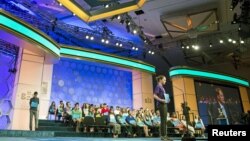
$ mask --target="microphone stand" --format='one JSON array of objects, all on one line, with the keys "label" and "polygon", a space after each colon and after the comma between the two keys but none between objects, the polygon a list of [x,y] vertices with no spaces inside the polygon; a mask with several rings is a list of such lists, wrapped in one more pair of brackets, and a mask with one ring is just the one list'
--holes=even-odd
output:
[{"label": "microphone stand", "polygon": [[181,106],[183,110],[183,115],[185,116],[186,124],[186,130],[183,136],[182,137],[182,141],[196,141],[195,137],[192,136],[188,129],[189,121],[190,123],[189,112],[190,109],[187,105],[187,101],[185,97],[185,92],[181,89],[178,87],[173,85],[173,88],[175,88],[182,92],[183,96],[183,103],[181,103]]}]

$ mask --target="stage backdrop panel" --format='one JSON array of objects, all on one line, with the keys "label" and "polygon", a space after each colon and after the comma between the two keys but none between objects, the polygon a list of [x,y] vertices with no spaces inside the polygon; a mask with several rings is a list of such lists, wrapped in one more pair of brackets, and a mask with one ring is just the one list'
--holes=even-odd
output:
[{"label": "stage backdrop panel", "polygon": [[200,116],[203,120],[204,124],[208,125],[209,124],[213,124],[213,118],[211,117],[212,113],[209,113],[215,104],[216,102],[216,95],[215,90],[216,88],[220,88],[223,92],[225,99],[225,101],[229,108],[230,112],[232,116],[232,124],[240,124],[241,122],[241,115],[243,111],[242,109],[242,105],[239,91],[238,87],[229,86],[225,85],[221,85],[213,83],[211,83],[200,81],[195,81],[195,85],[198,107]]},{"label": "stage backdrop panel", "polygon": [[81,106],[83,103],[97,104],[106,103],[109,105],[114,106],[132,107],[133,103],[132,92],[132,71],[121,68],[99,63],[80,60],[75,60],[66,58],[62,58],[58,63],[54,65],[53,71],[53,75],[51,95],[50,101],[55,101],[58,106],[59,101],[62,100],[65,102],[69,101],[72,104],[79,102]]},{"label": "stage backdrop panel", "polygon": [[[0,130],[3,129],[8,129],[11,122],[11,117],[10,117],[13,110],[13,106],[11,101],[13,92],[13,87],[15,79],[15,73],[11,73],[11,71],[9,71],[15,67],[15,62],[16,56],[14,55],[5,48],[0,46]],[[12,46],[8,47],[11,48],[11,47]]]}]

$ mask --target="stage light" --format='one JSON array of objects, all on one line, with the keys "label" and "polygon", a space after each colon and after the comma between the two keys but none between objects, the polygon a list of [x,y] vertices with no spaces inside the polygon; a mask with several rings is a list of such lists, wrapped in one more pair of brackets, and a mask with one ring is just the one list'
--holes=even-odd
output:
[{"label": "stage light", "polygon": [[212,47],[213,46],[211,42],[209,45],[209,47]]},{"label": "stage light", "polygon": [[232,42],[232,39],[230,38],[229,37],[228,42]]},{"label": "stage light", "polygon": [[130,26],[126,25],[126,29],[129,34],[130,31]]},{"label": "stage light", "polygon": [[232,24],[236,24],[238,21],[238,17],[237,13],[234,13],[233,20],[231,23]]},{"label": "stage light", "polygon": [[119,21],[121,22],[119,23],[124,24],[124,20],[123,19]]},{"label": "stage light", "polygon": [[246,43],[242,40],[239,42],[242,44]]},{"label": "stage light", "polygon": [[105,39],[102,39],[101,42],[104,43],[105,41]]},{"label": "stage light", "polygon": [[186,49],[189,49],[191,47],[187,46],[186,45]]},{"label": "stage light", "polygon": [[236,41],[234,40],[231,42],[234,44],[236,44]]},{"label": "stage light", "polygon": [[137,30],[134,29],[133,32],[135,34],[137,34]]},{"label": "stage light", "polygon": [[87,39],[89,39],[89,36],[87,35],[84,37]]},{"label": "stage light", "polygon": [[241,29],[241,25],[239,25],[238,30],[239,32]]},{"label": "stage light", "polygon": [[197,45],[195,45],[194,48],[195,50],[199,50],[201,48]]},{"label": "stage light", "polygon": [[105,43],[108,44],[109,44],[109,40],[106,40]]},{"label": "stage light", "polygon": [[223,40],[219,40],[219,41],[222,45],[224,42]]},{"label": "stage light", "polygon": [[107,4],[103,7],[108,8],[109,8],[109,4]]},{"label": "stage light", "polygon": [[94,37],[92,36],[91,35],[90,40],[94,40]]},{"label": "stage light", "polygon": [[122,46],[121,42],[119,46],[122,47],[123,45]]}]

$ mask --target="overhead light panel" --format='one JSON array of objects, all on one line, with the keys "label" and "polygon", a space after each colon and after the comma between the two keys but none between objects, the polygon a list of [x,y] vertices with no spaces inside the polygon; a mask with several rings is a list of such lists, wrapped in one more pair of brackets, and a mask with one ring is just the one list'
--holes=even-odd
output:
[{"label": "overhead light panel", "polygon": [[101,19],[107,18],[112,16],[121,14],[135,10],[136,10],[142,7],[146,1],[147,0],[135,0],[123,3],[118,4],[111,7],[112,6],[106,7],[106,6],[101,9],[96,10],[88,11],[75,2],[75,0],[56,0],[60,3],[70,11],[75,14],[84,21],[87,22],[89,22]]}]

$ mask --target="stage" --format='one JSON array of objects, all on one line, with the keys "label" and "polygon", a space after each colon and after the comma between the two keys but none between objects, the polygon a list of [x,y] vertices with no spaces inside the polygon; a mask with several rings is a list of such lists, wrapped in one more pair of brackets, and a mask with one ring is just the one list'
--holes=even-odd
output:
[{"label": "stage", "polygon": [[[81,140],[90,141],[122,141],[160,141],[160,138],[101,138],[97,137],[99,138],[78,137],[60,137],[44,138],[38,138],[22,137],[1,137],[1,141],[83,141]],[[181,141],[181,138],[170,138],[174,141]],[[196,138],[197,141],[202,140],[209,140],[206,138]]]}]

